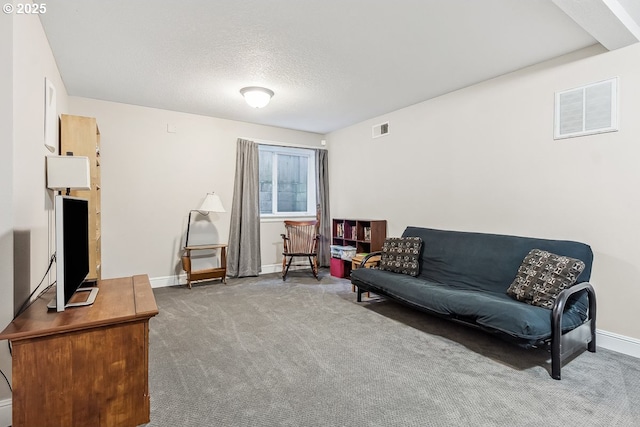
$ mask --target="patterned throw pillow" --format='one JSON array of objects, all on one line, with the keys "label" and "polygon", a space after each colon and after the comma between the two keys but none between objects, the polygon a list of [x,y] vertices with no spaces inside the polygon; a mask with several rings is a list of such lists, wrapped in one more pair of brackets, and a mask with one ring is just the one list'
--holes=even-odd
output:
[{"label": "patterned throw pillow", "polygon": [[508,289],[507,294],[519,301],[546,308],[552,308],[555,300],[561,291],[574,285],[578,277],[585,267],[585,263],[578,259],[558,255],[538,249],[532,249],[524,259],[519,268],[515,279]]},{"label": "patterned throw pillow", "polygon": [[380,269],[409,275],[416,277],[419,273],[419,259],[422,246],[422,239],[418,237],[404,237],[402,238],[387,238],[383,244],[380,263]]}]

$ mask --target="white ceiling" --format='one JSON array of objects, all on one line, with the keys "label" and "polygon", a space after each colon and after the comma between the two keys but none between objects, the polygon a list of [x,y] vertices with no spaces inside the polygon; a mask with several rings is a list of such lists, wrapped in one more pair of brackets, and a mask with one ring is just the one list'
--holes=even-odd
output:
[{"label": "white ceiling", "polygon": [[[69,95],[100,99],[321,133],[325,133],[600,42],[610,50],[640,40],[635,23],[640,22],[637,0],[175,0],[48,0],[46,13],[40,17]],[[242,86],[266,86],[276,93],[269,106],[259,110],[248,107],[238,92]],[[623,9],[608,16],[606,29],[601,25],[602,7],[613,3]]]}]

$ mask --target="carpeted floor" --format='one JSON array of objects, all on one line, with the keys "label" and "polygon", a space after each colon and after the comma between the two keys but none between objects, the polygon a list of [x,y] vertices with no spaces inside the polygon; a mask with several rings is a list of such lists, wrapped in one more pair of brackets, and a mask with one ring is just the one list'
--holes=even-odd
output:
[{"label": "carpeted floor", "polygon": [[561,382],[551,379],[548,353],[540,350],[524,350],[484,333],[431,316],[376,296],[358,305],[349,281],[336,279],[323,270],[320,283],[304,272],[292,272],[285,283],[277,274],[196,285],[192,290],[178,287],[155,289],[160,314],[150,321],[150,361],[151,426],[585,426],[640,426],[640,360],[599,348],[596,354],[584,352],[563,367]]}]

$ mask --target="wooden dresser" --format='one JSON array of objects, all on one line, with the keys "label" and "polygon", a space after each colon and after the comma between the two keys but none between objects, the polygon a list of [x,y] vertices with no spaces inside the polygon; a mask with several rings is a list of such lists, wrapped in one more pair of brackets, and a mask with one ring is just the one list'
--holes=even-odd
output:
[{"label": "wooden dresser", "polygon": [[101,280],[96,283],[100,289],[93,306],[69,308],[63,312],[48,311],[46,305],[54,293],[50,292],[35,302],[0,333],[0,340],[9,340],[12,345],[13,426],[62,426],[66,427],[75,426],[137,426],[150,421],[150,401],[148,387],[149,319],[157,314],[158,310],[147,275]]}]

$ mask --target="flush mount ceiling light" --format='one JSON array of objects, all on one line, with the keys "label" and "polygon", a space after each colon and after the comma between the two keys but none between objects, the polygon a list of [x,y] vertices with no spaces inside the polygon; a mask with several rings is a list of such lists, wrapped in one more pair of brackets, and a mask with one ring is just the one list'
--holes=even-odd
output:
[{"label": "flush mount ceiling light", "polygon": [[240,90],[240,92],[244,97],[246,101],[251,107],[256,108],[261,108],[266,106],[270,101],[271,97],[273,97],[274,93],[272,90],[266,88],[260,87],[245,87]]}]

